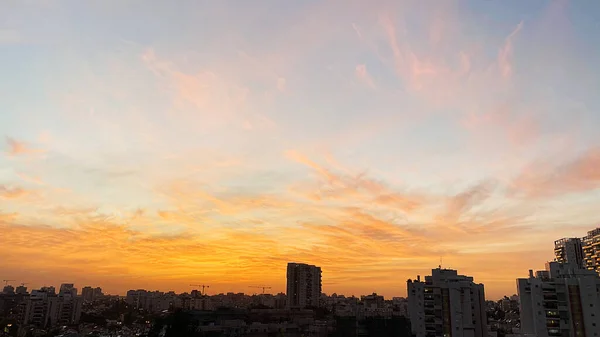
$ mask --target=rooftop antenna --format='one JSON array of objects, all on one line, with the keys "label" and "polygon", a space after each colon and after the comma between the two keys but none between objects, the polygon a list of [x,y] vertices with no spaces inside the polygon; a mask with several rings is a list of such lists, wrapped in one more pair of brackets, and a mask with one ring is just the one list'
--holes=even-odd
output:
[{"label": "rooftop antenna", "polygon": [[442,268],[443,258],[444,257],[440,256],[440,263],[439,268],[441,269]]}]

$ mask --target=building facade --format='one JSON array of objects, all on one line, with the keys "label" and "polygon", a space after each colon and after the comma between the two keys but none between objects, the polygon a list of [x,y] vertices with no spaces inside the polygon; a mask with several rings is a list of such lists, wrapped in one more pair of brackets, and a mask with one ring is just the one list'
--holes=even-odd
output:
[{"label": "building facade", "polygon": [[90,303],[95,301],[103,297],[103,293],[101,288],[99,287],[94,288],[89,286],[87,286],[82,288],[81,296],[82,296],[84,302],[86,302]]},{"label": "building facade", "polygon": [[584,257],[584,267],[597,273],[600,274],[600,228],[596,228],[596,229],[589,231],[586,236],[582,240],[583,251]]},{"label": "building facade", "polygon": [[287,270],[287,304],[288,308],[295,308],[318,307],[320,303],[322,285],[321,281],[322,275],[321,268],[313,265],[298,263],[288,263]]},{"label": "building facade", "polygon": [[564,263],[575,264],[580,268],[584,268],[584,258],[582,242],[581,238],[563,238],[555,241],[555,248],[554,250],[556,261],[560,263]]},{"label": "building facade", "polygon": [[60,325],[67,325],[78,324],[81,316],[82,304],[82,298],[74,295],[73,287],[61,289],[62,290],[58,295],[51,291],[47,288],[43,288],[39,290],[33,290],[29,296],[24,301],[24,309],[20,321],[26,325],[32,325],[41,328],[45,328]]},{"label": "building facade", "polygon": [[485,297],[483,284],[474,283],[472,277],[459,275],[456,270],[436,268],[432,270],[432,275],[425,278],[422,282],[419,275],[416,280],[407,280],[408,296],[408,308],[412,331],[416,337],[487,337],[487,321],[485,309]]},{"label": "building facade", "polygon": [[525,279],[517,279],[517,285],[520,301],[521,332],[539,337],[593,337],[600,336],[600,277],[595,272],[581,268],[575,264],[571,264],[555,262],[551,262],[546,265],[546,270],[534,273],[530,270],[529,277]]}]

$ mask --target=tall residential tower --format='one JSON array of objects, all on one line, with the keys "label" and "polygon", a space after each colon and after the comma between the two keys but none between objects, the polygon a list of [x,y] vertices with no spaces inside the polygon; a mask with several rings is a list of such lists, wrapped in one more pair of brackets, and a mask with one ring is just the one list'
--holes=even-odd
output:
[{"label": "tall residential tower", "polygon": [[556,261],[560,263],[565,263],[574,264],[582,268],[584,267],[584,260],[583,253],[582,242],[580,238],[563,238],[555,241],[555,247],[554,251],[555,253]]},{"label": "tall residential tower", "polygon": [[582,240],[584,259],[584,267],[597,273],[600,274],[600,228],[596,228],[596,229],[589,231],[585,237],[584,236]]},{"label": "tall residential tower", "polygon": [[287,296],[288,300],[287,305],[290,308],[304,308],[312,306],[315,307],[319,306],[319,303],[321,295],[321,268],[313,265],[297,263],[288,263],[287,268]]}]

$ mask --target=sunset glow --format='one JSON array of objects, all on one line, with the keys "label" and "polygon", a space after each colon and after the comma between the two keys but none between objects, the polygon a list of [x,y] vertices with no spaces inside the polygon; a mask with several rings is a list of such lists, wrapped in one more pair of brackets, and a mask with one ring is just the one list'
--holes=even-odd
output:
[{"label": "sunset glow", "polygon": [[322,267],[324,292],[360,295],[375,292],[388,296],[406,296],[406,279],[429,273],[441,263],[486,285],[486,297],[493,299],[516,293],[515,279],[553,259],[553,241],[562,237],[580,236],[600,224],[600,49],[599,2],[557,1],[240,1],[9,1],[0,2],[0,137],[0,278],[27,282],[33,287],[64,282],[102,287],[106,293],[121,294],[136,288],[189,291],[191,284],[210,284],[210,292],[250,292],[248,285],[270,285],[273,292],[285,291],[287,262],[304,262]]}]

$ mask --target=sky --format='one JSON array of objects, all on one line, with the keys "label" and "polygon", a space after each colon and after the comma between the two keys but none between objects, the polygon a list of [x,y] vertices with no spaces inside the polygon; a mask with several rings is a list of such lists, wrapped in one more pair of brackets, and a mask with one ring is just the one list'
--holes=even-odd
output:
[{"label": "sky", "polygon": [[553,241],[563,237],[581,237],[600,223],[600,96],[600,1],[478,1],[307,0],[303,1],[2,0],[0,8],[0,278],[26,282],[30,288],[65,282],[102,287],[106,293],[121,294],[136,288],[191,291],[190,284],[210,284],[210,292],[256,292],[256,285],[271,286],[273,292],[285,291],[286,262],[310,263],[322,267],[324,293],[406,295],[406,280],[429,274],[438,264],[485,283],[487,299],[516,293],[515,280],[553,259]]}]

